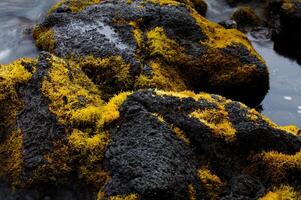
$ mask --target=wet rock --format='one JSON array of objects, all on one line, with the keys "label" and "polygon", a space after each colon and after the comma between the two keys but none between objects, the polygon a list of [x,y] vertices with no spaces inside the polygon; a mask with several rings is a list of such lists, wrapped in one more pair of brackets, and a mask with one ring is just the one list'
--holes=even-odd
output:
[{"label": "wet rock", "polygon": [[272,33],[272,37],[275,42],[275,47],[274,45],[275,50],[285,55],[296,59],[301,63],[301,50],[300,48],[301,44],[301,40],[300,36],[301,32],[301,2],[297,1],[270,1],[268,8],[268,12],[270,17],[270,21],[273,32]]},{"label": "wet rock", "polygon": [[227,20],[225,21],[219,22],[220,25],[227,29],[236,29],[237,28],[237,24],[236,21],[232,20]]},{"label": "wet rock", "polygon": [[[115,96],[106,102],[102,101],[102,94],[90,78],[81,70],[79,63],[66,59],[61,59],[49,54],[43,53],[38,61],[31,61],[32,74],[26,71],[25,67],[29,62],[4,66],[5,70],[1,75],[1,80],[8,79],[12,87],[4,92],[3,103],[14,90],[21,103],[17,112],[8,113],[4,120],[13,119],[13,114],[19,114],[11,124],[11,129],[0,144],[0,175],[1,183],[0,196],[4,193],[12,199],[31,197],[35,199],[47,198],[56,199],[106,199],[114,198],[153,199],[223,198],[231,197],[256,198],[263,195],[270,189],[279,184],[294,183],[289,186],[294,190],[300,186],[300,168],[298,166],[301,142],[298,130],[279,126],[273,123],[253,109],[249,108],[243,104],[226,99],[220,96],[204,93],[196,94],[192,92],[166,92],[152,89],[123,93]],[[29,124],[24,118],[25,113],[32,117]],[[21,71],[11,76],[11,71],[17,69]],[[36,128],[43,124],[40,130]],[[18,87],[13,83],[20,83]],[[24,80],[20,79],[22,73]],[[15,108],[11,104],[9,108]],[[282,164],[284,159],[286,164]]]},{"label": "wet rock", "polygon": [[[242,101],[250,105],[255,105],[260,103],[269,88],[268,72],[264,62],[251,45],[245,35],[236,30],[227,30],[220,26],[208,21],[197,13],[194,9],[198,1],[188,1],[184,4],[180,1],[152,1],[136,0],[131,2],[125,1],[104,1],[92,6],[88,6],[75,12],[58,12],[59,4],[33,32],[38,48],[52,52],[61,57],[78,58],[79,62],[88,56],[98,59],[108,59],[119,56],[124,64],[128,65],[129,77],[119,84],[119,91],[133,89],[156,88],[175,91],[192,90],[197,92],[204,91],[218,93],[233,99]],[[97,76],[100,72],[95,70],[95,63],[89,63],[89,73]],[[109,90],[114,87],[115,80],[111,83],[107,82],[108,88],[108,99],[115,93]],[[240,62],[242,55],[228,54],[231,50],[244,52],[244,63]],[[150,66],[153,76],[144,75],[144,66]],[[94,82],[100,85],[105,81],[103,77],[100,81]],[[242,79],[236,79],[239,75]],[[243,93],[240,91],[249,91]],[[119,13],[117,17],[115,13]]]},{"label": "wet rock", "polygon": [[260,25],[261,23],[261,22],[260,18],[259,18],[251,7],[245,6],[246,7],[241,7],[236,10],[231,17],[231,19],[235,20],[238,26],[238,29],[243,31],[249,28],[255,27]]}]

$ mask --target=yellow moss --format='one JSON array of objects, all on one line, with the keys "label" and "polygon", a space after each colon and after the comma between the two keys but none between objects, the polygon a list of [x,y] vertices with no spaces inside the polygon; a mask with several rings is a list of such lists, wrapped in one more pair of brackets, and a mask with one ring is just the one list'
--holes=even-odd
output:
[{"label": "yellow moss", "polygon": [[193,185],[191,184],[188,185],[189,200],[196,200],[197,199],[196,196],[196,191]]},{"label": "yellow moss", "polygon": [[101,107],[104,104],[100,97],[100,92],[98,89],[84,73],[80,69],[76,64],[62,59],[52,56],[49,61],[52,66],[48,73],[49,77],[45,78],[42,84],[42,93],[51,100],[49,105],[50,111],[54,113],[58,118],[60,123],[67,125],[76,124],[80,125],[83,124],[92,123],[98,120],[99,115]]},{"label": "yellow moss", "polygon": [[103,0],[62,0],[49,10],[49,13],[53,12],[55,10],[62,5],[65,4],[70,8],[73,13],[79,12],[79,11],[83,10],[89,6],[97,4],[98,4]]},{"label": "yellow moss", "polygon": [[79,159],[80,166],[78,171],[79,175],[79,178],[83,178],[90,183],[95,185],[99,185],[104,184],[109,177],[107,172],[102,168],[100,164],[104,157],[104,153],[107,145],[110,141],[109,133],[105,132],[97,133],[93,136],[89,136],[88,134],[81,131],[75,128],[68,138],[68,142],[71,148],[75,153]]},{"label": "yellow moss", "polygon": [[185,54],[185,49],[178,44],[177,42],[170,39],[167,36],[164,29],[161,27],[157,27],[153,29],[146,33],[147,39],[147,47],[149,48],[149,52],[150,56],[160,56],[164,58],[167,62],[179,63],[183,63],[188,60],[188,56],[186,55]]},{"label": "yellow moss", "polygon": [[23,139],[22,135],[22,131],[18,129],[11,134],[10,137],[5,140],[0,146],[0,163],[1,161],[0,170],[0,178],[9,179],[12,184],[16,185],[20,184],[22,169],[23,162],[22,149]]},{"label": "yellow moss", "polygon": [[109,197],[109,200],[138,200],[140,199],[138,195],[139,194],[129,194],[127,195],[121,195],[113,196]]},{"label": "yellow moss", "polygon": [[216,108],[211,109],[197,110],[192,113],[188,116],[196,118],[201,122],[208,126],[216,135],[217,136],[225,138],[225,140],[230,142],[234,140],[236,131],[232,124],[230,120],[227,112],[222,104],[218,104],[218,107]]},{"label": "yellow moss", "polygon": [[290,186],[286,185],[281,185],[280,187],[276,188],[275,188],[271,191],[270,191],[263,197],[259,199],[261,200],[300,200],[301,198],[301,193],[294,190],[295,189]]},{"label": "yellow moss", "polygon": [[[238,66],[234,69],[232,65],[230,68],[226,67],[220,68],[216,73],[215,69],[214,71],[210,76],[210,84],[217,86],[222,86],[230,83],[238,85],[242,83],[247,84],[251,84],[254,80],[254,76],[258,73],[257,68],[255,65],[247,65],[239,66],[239,60],[236,60]],[[231,60],[234,64],[235,60],[235,59]],[[226,60],[225,63],[227,63]]]},{"label": "yellow moss", "polygon": [[68,175],[72,170],[73,166],[72,165],[73,157],[70,156],[70,153],[69,146],[65,145],[62,141],[56,141],[54,142],[53,143],[53,151],[50,153],[45,155],[43,164],[36,169],[35,169],[27,182],[27,184],[38,182],[55,183],[55,184],[62,183],[68,180]]},{"label": "yellow moss", "polygon": [[203,100],[210,102],[215,101],[210,94],[201,92],[202,93],[196,94],[194,92],[186,90],[187,91],[176,92],[170,91],[156,90],[156,95],[161,96],[172,96],[180,98],[192,98],[196,101]]},{"label": "yellow moss", "polygon": [[8,65],[0,65],[0,119],[1,117],[0,124],[0,138],[6,137],[6,135],[11,133],[11,131],[14,131],[16,126],[16,115],[22,108],[23,103],[18,94],[17,87],[22,84],[25,84],[33,75],[24,68],[25,64],[34,65],[36,61],[29,59],[20,59]]},{"label": "yellow moss", "polygon": [[141,48],[142,47],[143,39],[143,33],[141,29],[139,27],[136,21],[132,21],[129,23],[133,28],[133,34],[136,42],[138,46],[139,47]]},{"label": "yellow moss", "polygon": [[214,174],[212,174],[212,172],[206,168],[202,168],[198,170],[198,176],[202,187],[205,191],[205,193],[208,197],[209,199],[216,200],[218,199],[220,193],[225,185],[221,180],[219,177]]},{"label": "yellow moss", "polygon": [[162,123],[166,123],[163,117],[164,116],[162,116],[158,113],[152,113],[152,115],[156,117],[158,120],[159,121]]},{"label": "yellow moss", "polygon": [[148,0],[151,2],[155,4],[160,4],[161,6],[168,5],[176,6],[180,4],[178,1],[174,0]]},{"label": "yellow moss", "polygon": [[190,144],[190,140],[189,139],[186,135],[180,128],[176,127],[175,128],[174,126],[173,131],[179,139],[181,139],[184,143],[188,145]]},{"label": "yellow moss", "polygon": [[198,14],[196,10],[190,8],[191,16],[194,18],[201,29],[207,36],[208,40],[201,42],[203,44],[215,49],[219,49],[236,44],[241,44],[247,48],[250,52],[258,58],[264,63],[264,61],[262,57],[258,54],[251,44],[246,35],[236,29],[226,29],[219,25],[215,23],[210,21]]},{"label": "yellow moss", "polygon": [[269,178],[276,182],[285,180],[289,175],[290,172],[296,172],[300,173],[301,171],[301,151],[300,151],[293,155],[289,155],[273,151],[269,151],[271,152],[264,152],[257,155],[253,158],[254,163],[257,164],[263,165],[267,168],[266,173]]},{"label": "yellow moss", "polygon": [[54,52],[56,47],[55,33],[53,29],[49,28],[39,27],[41,26],[37,26],[34,28],[33,35],[33,36],[35,40],[37,47],[41,49],[46,50],[50,52]]},{"label": "yellow moss", "polygon": [[133,93],[131,92],[123,92],[113,97],[107,104],[102,107],[102,113],[101,118],[97,121],[98,127],[102,127],[106,124],[111,122],[119,118],[120,114],[119,112],[119,108],[129,95]]},{"label": "yellow moss", "polygon": [[248,112],[247,116],[251,121],[255,122],[259,120],[263,120],[264,121],[271,127],[277,129],[282,130],[294,135],[300,136],[301,132],[301,131],[298,127],[294,125],[280,126],[271,121],[270,119],[265,116],[261,115],[259,112],[254,109],[250,109]]},{"label": "yellow moss", "polygon": [[184,80],[179,74],[180,74],[176,69],[171,67],[172,66],[165,66],[165,65],[155,61],[150,62],[150,64],[152,71],[152,76],[151,78],[145,75],[141,74],[137,79],[135,83],[135,87],[140,89],[145,88],[154,88],[161,89],[169,91],[182,91],[187,89],[187,87]]},{"label": "yellow moss", "polygon": [[157,118],[159,122],[167,124],[172,131],[174,132],[177,137],[177,138],[181,139],[184,143],[188,145],[190,144],[190,140],[189,139],[186,135],[180,128],[176,127],[173,125],[169,124],[165,121],[163,116],[158,113],[153,113],[151,114]]},{"label": "yellow moss", "polygon": [[114,56],[106,58],[96,58],[92,56],[87,56],[89,57],[74,59],[74,60],[79,63],[80,68],[86,73],[99,88],[102,92],[102,98],[106,100],[110,98],[115,94],[121,91],[126,91],[132,88],[133,83],[133,79],[130,74],[130,64],[126,64],[120,56]]}]

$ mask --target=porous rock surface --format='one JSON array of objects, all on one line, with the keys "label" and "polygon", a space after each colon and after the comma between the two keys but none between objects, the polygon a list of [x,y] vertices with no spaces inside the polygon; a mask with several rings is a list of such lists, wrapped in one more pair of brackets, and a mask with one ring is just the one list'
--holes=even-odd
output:
[{"label": "porous rock surface", "polygon": [[221,96],[204,93],[197,94],[188,91],[180,92],[167,92],[160,90],[149,89],[118,94],[106,102],[102,100],[102,93],[80,67],[77,62],[62,59],[45,52],[40,55],[39,60],[22,60],[0,67],[1,93],[0,100],[1,105],[7,105],[8,110],[0,111],[0,117],[8,123],[1,125],[0,159],[0,199],[52,199],[56,200],[103,199],[254,199],[262,198],[267,200],[269,196],[298,199],[301,175],[300,156],[301,141],[300,132],[296,127],[279,127],[257,112],[241,103],[229,100]]},{"label": "porous rock surface", "polygon": [[[136,0],[131,1],[123,0],[111,1],[97,1],[92,5],[79,9],[74,9],[74,1],[68,4],[64,1],[54,8],[42,22],[35,28],[34,35],[38,47],[43,50],[49,51],[61,57],[76,57],[81,60],[88,56],[105,59],[118,56],[122,58],[123,63],[129,65],[129,76],[126,82],[122,82],[119,91],[131,89],[156,88],[175,91],[191,90],[197,92],[201,91],[214,92],[235,100],[239,100],[253,106],[259,104],[269,89],[268,71],[263,59],[256,52],[244,34],[234,29],[225,29],[221,26],[207,20],[195,10],[192,1]],[[98,73],[95,69],[95,63],[90,63],[88,68],[95,77]]]}]

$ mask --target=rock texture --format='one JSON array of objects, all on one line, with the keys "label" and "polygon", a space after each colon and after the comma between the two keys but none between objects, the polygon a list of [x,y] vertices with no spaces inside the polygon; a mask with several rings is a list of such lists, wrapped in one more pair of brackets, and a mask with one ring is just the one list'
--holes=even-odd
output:
[{"label": "rock texture", "polygon": [[[268,73],[265,63],[253,48],[245,35],[234,29],[226,29],[205,19],[194,9],[199,1],[170,1],[148,0],[119,1],[101,1],[92,6],[86,6],[82,8],[82,4],[78,3],[79,9],[73,1],[61,3],[54,8],[40,25],[35,28],[34,35],[37,45],[40,49],[52,52],[61,57],[70,57],[82,60],[88,56],[99,59],[111,59],[117,56],[127,67],[128,77],[118,81],[111,80],[120,84],[119,91],[131,89],[156,88],[175,91],[191,90],[196,92],[203,91],[218,93],[232,99],[242,101],[252,106],[259,105],[269,88]],[[100,73],[95,70],[100,67],[95,63],[90,62],[87,68],[94,77]],[[121,77],[125,73],[124,69],[121,74],[115,71],[109,73],[116,73],[116,77]],[[108,97],[112,97],[112,92],[108,90]],[[104,81],[98,79],[98,84]]]},{"label": "rock texture", "polygon": [[300,132],[296,127],[279,127],[257,112],[241,103],[229,100],[221,96],[204,93],[197,94],[188,91],[180,92],[167,92],[160,90],[149,89],[117,94],[107,102],[103,101],[101,92],[75,61],[62,59],[47,53],[41,53],[39,60],[21,60],[9,65],[1,66],[0,71],[1,84],[7,85],[1,94],[1,105],[6,105],[11,112],[5,110],[0,112],[2,118],[6,121],[9,128],[1,128],[2,137],[0,145],[0,177],[1,181],[0,198],[21,199],[127,199],[254,199],[262,198],[267,200],[270,196],[291,197],[298,197],[301,177],[300,154],[301,143]]},{"label": "rock texture", "polygon": [[[282,127],[275,124],[255,110],[234,100],[239,99],[251,105],[259,104],[268,89],[268,73],[264,61],[254,50],[244,34],[234,29],[226,29],[203,18],[199,13],[204,14],[206,7],[202,0],[183,1],[163,0],[132,0],[88,1],[64,0],[50,10],[45,20],[35,28],[34,34],[38,47],[44,50],[37,59],[20,59],[8,65],[0,65],[0,199],[61,200],[124,200],[238,199],[297,199],[301,192],[301,145],[300,130],[295,126]],[[234,99],[230,100],[224,97],[198,91],[212,91]]]}]

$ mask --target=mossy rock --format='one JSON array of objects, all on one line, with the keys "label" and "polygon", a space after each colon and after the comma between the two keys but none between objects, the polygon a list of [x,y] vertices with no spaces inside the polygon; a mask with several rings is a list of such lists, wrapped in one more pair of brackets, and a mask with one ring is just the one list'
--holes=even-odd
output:
[{"label": "mossy rock", "polygon": [[[69,4],[63,3],[53,8],[44,21],[35,28],[34,35],[39,48],[53,53],[60,57],[84,61],[87,57],[102,60],[115,58],[115,61],[110,64],[119,82],[118,87],[119,91],[153,88],[175,91],[191,90],[196,92],[205,91],[220,94],[232,99],[242,101],[250,105],[257,105],[262,101],[269,88],[268,70],[262,58],[254,49],[244,34],[234,29],[225,29],[221,26],[209,21],[203,17],[194,9],[201,1],[146,0],[135,0],[131,1],[121,0],[115,1],[101,1],[94,5],[88,5],[81,9],[74,10],[66,9]],[[95,76],[94,82],[102,87],[101,83],[105,82],[107,87],[107,98],[112,97],[116,91],[115,80],[109,82],[110,73],[105,78],[97,69],[99,62],[94,65],[91,58],[90,63],[87,67],[89,74]],[[76,5],[81,6],[81,1],[72,1],[72,6]],[[120,59],[116,62],[116,57]],[[116,69],[121,66],[120,70]]]},{"label": "mossy rock", "polygon": [[245,28],[252,27],[250,28],[258,26],[261,24],[261,20],[260,19],[256,14],[251,7],[246,6],[244,7],[238,8],[233,14],[231,18],[237,22],[238,27],[240,30],[244,30]]},{"label": "mossy rock", "polygon": [[271,196],[290,197],[299,195],[301,167],[300,149],[301,145],[300,130],[294,126],[279,127],[257,112],[241,103],[229,100],[223,97],[206,93],[196,94],[190,91],[178,92],[169,92],[151,89],[121,93],[104,102],[102,91],[84,71],[83,65],[73,60],[59,58],[48,53],[41,53],[39,60],[22,60],[0,67],[1,104],[6,106],[0,110],[0,116],[6,124],[1,124],[0,163],[0,199],[39,199],[48,198],[56,200],[121,199],[255,199],[261,197],[267,198]]},{"label": "mossy rock", "polygon": [[301,32],[301,1],[299,0],[295,1],[287,0],[276,1],[270,1],[267,7],[267,11],[269,16],[270,25],[272,29],[272,38],[275,42],[274,49],[278,52],[284,55],[295,59],[301,63],[301,36],[300,38]]}]

